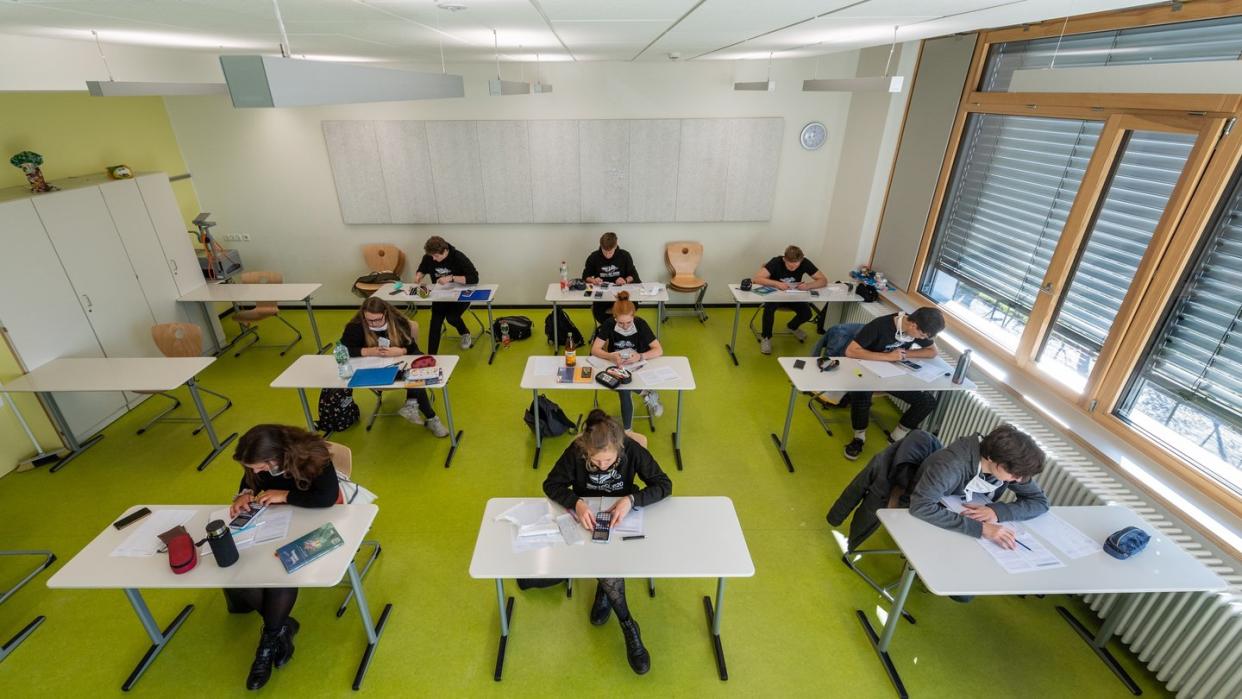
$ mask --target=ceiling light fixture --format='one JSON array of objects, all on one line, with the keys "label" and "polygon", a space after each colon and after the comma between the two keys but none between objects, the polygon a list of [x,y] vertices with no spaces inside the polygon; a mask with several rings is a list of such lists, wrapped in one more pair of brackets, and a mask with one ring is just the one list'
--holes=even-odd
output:
[{"label": "ceiling light fixture", "polygon": [[223,83],[185,83],[163,82],[121,82],[115,81],[98,35],[95,30],[91,30],[107,75],[108,81],[86,81],[87,90],[92,97],[167,96],[221,94],[228,91]]},{"label": "ceiling light fixture", "polygon": [[772,59],[774,52],[769,52],[767,71],[767,77],[764,81],[744,82],[735,82],[733,88],[736,91],[762,91],[771,92],[775,90],[775,82],[771,80],[771,71]]},{"label": "ceiling light fixture", "polygon": [[496,30],[492,29],[493,34],[496,69],[496,79],[489,81],[489,94],[493,96],[503,96],[523,94],[529,94],[531,91],[531,83],[522,81],[507,81],[502,79],[500,73],[500,67],[498,47],[498,36]]},{"label": "ceiling light fixture", "polygon": [[804,80],[802,88],[803,92],[876,92],[899,93],[903,89],[904,80],[902,76],[891,75],[890,71],[897,40],[897,32],[900,25],[895,25],[893,31],[893,37],[883,77],[870,78],[837,78]]}]

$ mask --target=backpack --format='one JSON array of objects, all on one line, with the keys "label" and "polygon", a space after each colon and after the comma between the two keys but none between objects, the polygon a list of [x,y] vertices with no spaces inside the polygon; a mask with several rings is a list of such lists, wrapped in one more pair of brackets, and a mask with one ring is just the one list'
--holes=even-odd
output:
[{"label": "backpack", "polygon": [[[538,398],[538,411],[540,423],[540,434],[545,437],[555,437],[567,433],[577,433],[577,424],[571,421],[560,406],[541,394]],[[525,411],[524,420],[530,429],[534,431],[535,425],[532,413],[536,406],[533,400],[531,406]]]},{"label": "backpack", "polygon": [[371,293],[359,289],[357,284],[385,284],[393,282],[400,281],[400,276],[393,272],[374,272],[362,276],[356,279],[355,284],[351,290],[354,294],[363,298],[369,297]]},{"label": "backpack", "polygon": [[568,338],[572,337],[576,346],[581,347],[584,343],[583,336],[564,310],[558,307],[555,311],[556,315],[556,330],[558,337],[553,338],[553,314],[549,313],[545,318],[544,329],[548,344],[559,346],[565,345]]},{"label": "backpack", "polygon": [[509,336],[511,340],[523,340],[532,337],[533,333],[533,323],[530,318],[523,316],[504,316],[493,321],[493,336],[498,342],[502,336],[501,329],[501,321],[507,322],[509,327]]},{"label": "backpack", "polygon": [[319,419],[316,424],[317,429],[326,433],[343,431],[358,422],[360,418],[360,409],[354,401],[352,390],[348,389],[323,389],[320,394],[318,404],[318,411]]}]

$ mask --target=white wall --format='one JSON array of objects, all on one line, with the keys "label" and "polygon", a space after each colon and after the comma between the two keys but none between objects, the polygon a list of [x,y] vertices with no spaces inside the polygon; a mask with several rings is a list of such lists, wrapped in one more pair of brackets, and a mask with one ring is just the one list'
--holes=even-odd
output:
[{"label": "white wall", "polygon": [[[94,41],[44,38],[7,34],[0,35],[0,91],[85,91],[87,80],[108,80],[108,73]],[[213,52],[176,50],[119,45],[104,43],[103,47],[113,78],[118,81],[224,82],[217,55]]]}]

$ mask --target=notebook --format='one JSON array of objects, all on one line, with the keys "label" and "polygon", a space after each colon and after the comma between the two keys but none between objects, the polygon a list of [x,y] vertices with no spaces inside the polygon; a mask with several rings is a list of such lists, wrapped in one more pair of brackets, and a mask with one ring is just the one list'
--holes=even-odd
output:
[{"label": "notebook", "polygon": [[287,573],[292,573],[344,544],[343,540],[335,528],[331,523],[326,523],[320,527],[277,549],[275,553],[280,560]]},{"label": "notebook", "polygon": [[357,369],[348,384],[348,388],[361,388],[377,386],[385,386],[393,384],[399,371],[399,366],[386,366],[388,367],[366,368]]},{"label": "notebook", "polygon": [[490,296],[490,289],[477,289],[462,290],[459,296],[459,301],[487,301]]}]

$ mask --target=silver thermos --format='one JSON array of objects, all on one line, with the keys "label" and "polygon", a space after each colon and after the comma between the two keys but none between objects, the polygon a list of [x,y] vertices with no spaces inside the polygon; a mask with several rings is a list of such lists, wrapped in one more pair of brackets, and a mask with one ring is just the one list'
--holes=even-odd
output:
[{"label": "silver thermos", "polygon": [[954,384],[961,384],[965,377],[971,363],[972,349],[967,349],[960,355],[950,381]]}]

